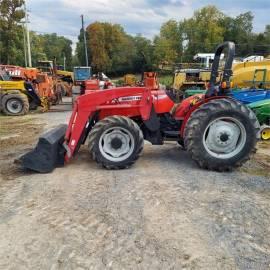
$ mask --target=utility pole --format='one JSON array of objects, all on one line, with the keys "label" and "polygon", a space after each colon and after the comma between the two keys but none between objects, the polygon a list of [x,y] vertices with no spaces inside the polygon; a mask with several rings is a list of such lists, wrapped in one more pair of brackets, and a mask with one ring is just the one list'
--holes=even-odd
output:
[{"label": "utility pole", "polygon": [[28,59],[28,63],[29,67],[32,67],[31,51],[30,42],[29,31],[28,27],[29,19],[26,7],[26,0],[24,4],[25,18],[25,29],[26,33],[27,45]]},{"label": "utility pole", "polygon": [[64,53],[63,55],[63,62],[64,70],[66,70],[66,58]]},{"label": "utility pole", "polygon": [[27,50],[26,39],[26,35],[25,22],[23,25],[23,31],[24,45],[24,56],[25,62],[25,66],[26,68],[28,64],[27,61]]},{"label": "utility pole", "polygon": [[27,53],[26,40],[26,36],[25,25],[25,21],[22,21],[20,22],[22,26],[23,36],[24,52],[24,57],[25,67],[27,67]]},{"label": "utility pole", "polygon": [[89,66],[88,61],[88,57],[87,46],[86,39],[86,35],[84,27],[84,18],[82,14],[81,16],[82,24],[82,28],[84,40],[85,56],[86,64],[87,68]]}]

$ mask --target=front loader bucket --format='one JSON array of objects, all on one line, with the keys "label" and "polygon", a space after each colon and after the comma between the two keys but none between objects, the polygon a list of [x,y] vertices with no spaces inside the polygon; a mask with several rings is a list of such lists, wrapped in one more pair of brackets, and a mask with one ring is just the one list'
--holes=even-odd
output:
[{"label": "front loader bucket", "polygon": [[21,164],[22,167],[38,172],[43,173],[47,173],[52,172],[54,168],[64,166],[64,160],[65,150],[62,145],[64,141],[64,138],[67,127],[67,125],[62,124],[42,135],[39,139],[37,146],[31,151],[23,155],[14,162]]}]

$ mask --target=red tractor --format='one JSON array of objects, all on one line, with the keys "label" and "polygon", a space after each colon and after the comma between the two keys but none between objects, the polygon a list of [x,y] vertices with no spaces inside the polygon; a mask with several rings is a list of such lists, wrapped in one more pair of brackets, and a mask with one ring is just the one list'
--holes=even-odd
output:
[{"label": "red tractor", "polygon": [[[164,90],[152,89],[145,87],[124,87],[94,92],[80,96],[76,100],[71,118],[68,126],[62,125],[47,133],[41,137],[35,149],[21,157],[17,160],[26,168],[43,173],[52,171],[55,167],[65,165],[79,150],[81,145],[87,141],[90,153],[93,159],[107,169],[122,169],[131,166],[139,157],[143,149],[144,139],[155,145],[161,145],[167,140],[174,140],[178,142],[191,154],[191,158],[197,162],[200,167],[211,170],[226,171],[239,166],[249,159],[250,154],[254,152],[260,127],[255,115],[248,107],[231,98],[230,84],[231,68],[236,46],[231,42],[226,42],[218,46],[212,68],[211,79],[208,91],[204,94],[193,96],[184,100],[180,104],[176,104]],[[222,79],[217,83],[220,56],[224,48],[228,48],[228,56],[225,65]]]}]

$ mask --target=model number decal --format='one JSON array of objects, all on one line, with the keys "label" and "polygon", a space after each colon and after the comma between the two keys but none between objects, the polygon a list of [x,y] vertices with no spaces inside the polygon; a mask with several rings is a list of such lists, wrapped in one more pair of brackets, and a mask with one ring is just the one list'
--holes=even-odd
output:
[{"label": "model number decal", "polygon": [[125,97],[122,97],[118,99],[120,102],[131,101],[141,100],[142,97],[140,96],[129,96]]},{"label": "model number decal", "polygon": [[[135,101],[141,100],[142,98],[142,96],[126,96],[128,97],[124,97],[118,98],[119,103],[120,102]],[[155,100],[159,100],[167,98],[167,97],[166,93],[165,95],[152,95],[153,99]]]}]

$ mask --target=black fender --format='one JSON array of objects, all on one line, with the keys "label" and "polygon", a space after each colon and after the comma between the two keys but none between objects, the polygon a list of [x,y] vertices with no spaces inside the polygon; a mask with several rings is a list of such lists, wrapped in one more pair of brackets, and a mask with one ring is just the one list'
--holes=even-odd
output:
[{"label": "black fender", "polygon": [[155,111],[154,107],[153,105],[150,113],[150,116],[148,120],[144,120],[143,122],[147,128],[148,129],[152,132],[156,132],[156,131],[160,130],[160,121]]}]

